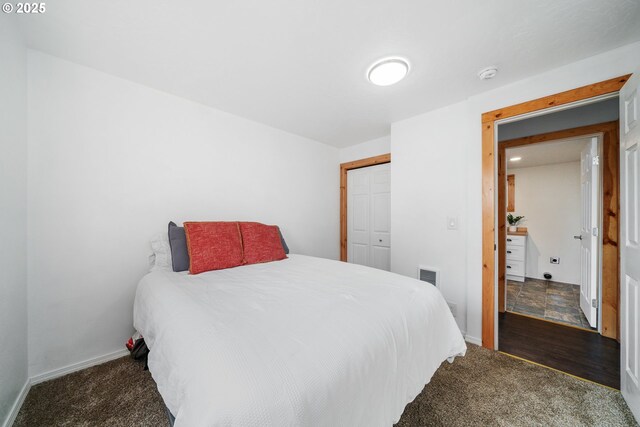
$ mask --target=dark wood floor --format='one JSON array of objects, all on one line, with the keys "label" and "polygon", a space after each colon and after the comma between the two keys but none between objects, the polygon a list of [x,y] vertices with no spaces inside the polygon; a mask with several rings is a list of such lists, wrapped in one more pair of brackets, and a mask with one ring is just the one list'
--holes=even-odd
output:
[{"label": "dark wood floor", "polygon": [[620,389],[620,346],[618,342],[612,339],[606,338],[597,333],[506,312],[499,314],[499,350],[503,352],[551,367],[616,389]]}]

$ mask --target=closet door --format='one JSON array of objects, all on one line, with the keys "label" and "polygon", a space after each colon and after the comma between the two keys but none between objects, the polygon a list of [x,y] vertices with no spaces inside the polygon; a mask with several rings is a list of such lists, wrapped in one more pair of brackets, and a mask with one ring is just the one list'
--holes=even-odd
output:
[{"label": "closet door", "polygon": [[370,265],[370,239],[371,229],[370,225],[371,221],[370,207],[371,203],[370,190],[370,174],[367,168],[348,170],[347,185],[347,253],[347,262],[368,266]]},{"label": "closet door", "polygon": [[388,164],[381,165],[370,167],[371,199],[372,227],[371,225],[371,245],[370,250],[372,267],[389,271],[390,269],[390,165]]},{"label": "closet door", "polygon": [[390,164],[384,164],[348,171],[347,190],[347,261],[353,263],[364,265],[385,270],[390,270]]}]

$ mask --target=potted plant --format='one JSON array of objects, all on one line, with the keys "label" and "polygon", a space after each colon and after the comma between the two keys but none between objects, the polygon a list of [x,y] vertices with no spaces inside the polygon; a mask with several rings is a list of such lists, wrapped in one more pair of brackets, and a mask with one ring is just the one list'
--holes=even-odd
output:
[{"label": "potted plant", "polygon": [[519,222],[523,219],[524,219],[524,216],[514,216],[513,214],[509,213],[507,216],[507,220],[509,224],[508,231],[513,232],[517,231],[517,226]]}]

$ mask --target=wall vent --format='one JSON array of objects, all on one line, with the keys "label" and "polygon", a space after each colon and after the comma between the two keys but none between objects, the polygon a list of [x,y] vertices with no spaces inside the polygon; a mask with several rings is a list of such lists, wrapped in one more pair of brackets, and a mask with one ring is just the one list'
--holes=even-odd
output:
[{"label": "wall vent", "polygon": [[423,266],[419,266],[418,271],[418,279],[432,284],[439,288],[440,282],[440,271],[431,267]]}]

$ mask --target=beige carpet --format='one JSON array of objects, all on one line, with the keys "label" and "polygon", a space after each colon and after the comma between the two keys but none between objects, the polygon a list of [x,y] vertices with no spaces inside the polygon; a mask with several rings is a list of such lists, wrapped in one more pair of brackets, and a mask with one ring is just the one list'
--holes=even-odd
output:
[{"label": "beige carpet", "polygon": [[[445,362],[415,401],[408,405],[399,423],[399,427],[420,426],[637,426],[619,392],[477,347],[470,345],[467,357],[457,359],[453,364]],[[142,366],[128,358],[123,358],[35,386],[30,390],[14,426],[168,426],[163,404],[149,373],[142,370]]]}]

